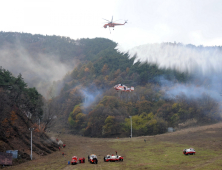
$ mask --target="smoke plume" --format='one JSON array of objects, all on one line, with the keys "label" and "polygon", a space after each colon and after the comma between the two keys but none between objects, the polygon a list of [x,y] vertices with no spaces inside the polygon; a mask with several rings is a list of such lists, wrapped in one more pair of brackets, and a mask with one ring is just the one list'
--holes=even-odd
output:
[{"label": "smoke plume", "polygon": [[1,66],[5,69],[9,70],[15,76],[16,76],[20,73],[21,73],[24,80],[28,85],[30,87],[36,87],[39,92],[44,96],[46,97],[50,86],[52,85],[53,81],[57,81],[63,78],[66,73],[74,68],[74,63],[68,63],[70,64],[63,63],[59,60],[59,56],[52,55],[48,54],[36,53],[38,54],[32,54],[28,53],[26,49],[20,45],[18,43],[15,47],[5,45],[5,46],[0,49],[0,66]]},{"label": "smoke plume", "polygon": [[81,89],[81,91],[83,99],[83,107],[86,108],[88,107],[96,101],[97,96],[101,95],[102,93],[102,91],[95,88],[92,89],[94,89],[92,92],[92,90],[88,88],[83,88],[85,89]]},{"label": "smoke plume", "polygon": [[175,69],[181,72],[198,73],[205,75],[210,75],[217,73],[221,73],[222,71],[221,62],[222,64],[222,48],[218,47],[204,47],[202,46],[196,47],[192,45],[188,45],[168,43],[161,44],[150,44],[138,46],[127,51],[122,49],[120,45],[115,48],[122,53],[128,53],[130,58],[136,55],[137,57],[135,61],[146,62],[153,64],[157,64],[161,68],[166,68]]},{"label": "smoke plume", "polygon": [[194,99],[201,98],[202,95],[205,94],[209,96],[217,102],[221,102],[222,79],[221,75],[222,71],[221,63],[222,63],[222,47],[207,47],[199,46],[187,45],[172,43],[164,43],[160,44],[149,44],[136,47],[131,49],[127,51],[122,49],[120,45],[115,48],[121,53],[128,53],[129,58],[136,56],[135,62],[139,61],[143,63],[146,62],[152,64],[156,64],[159,68],[170,69],[174,69],[180,72],[185,72],[190,74],[192,78],[188,82],[184,83],[178,83],[178,81],[169,81],[163,77],[158,77],[162,90],[164,90],[167,98],[174,98],[179,95],[183,94],[189,99]]}]

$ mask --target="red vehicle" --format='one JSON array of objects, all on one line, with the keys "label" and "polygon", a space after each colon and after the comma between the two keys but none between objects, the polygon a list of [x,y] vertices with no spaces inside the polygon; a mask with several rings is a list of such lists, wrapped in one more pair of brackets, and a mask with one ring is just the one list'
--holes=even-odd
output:
[{"label": "red vehicle", "polygon": [[78,163],[79,160],[79,163],[85,163],[85,158],[83,157],[84,158],[79,158],[78,160],[77,156],[73,156],[72,159],[71,164],[74,165]]},{"label": "red vehicle", "polygon": [[195,155],[196,152],[195,151],[193,148],[188,148],[190,149],[184,149],[183,152],[184,155]]},{"label": "red vehicle", "polygon": [[88,156],[88,160],[90,163],[94,163],[97,164],[98,162],[97,156],[94,154],[90,154],[92,155]]},{"label": "red vehicle", "polygon": [[72,159],[71,164],[73,165],[77,164],[78,160],[79,159],[75,156],[73,156]]},{"label": "red vehicle", "polygon": [[79,158],[79,163],[85,163],[85,158],[83,157],[84,158]]},{"label": "red vehicle", "polygon": [[123,161],[123,157],[118,155],[114,155],[110,156],[112,155],[106,155],[108,156],[104,157],[104,162],[108,162],[111,161],[109,162],[113,161],[111,162],[119,161]]}]

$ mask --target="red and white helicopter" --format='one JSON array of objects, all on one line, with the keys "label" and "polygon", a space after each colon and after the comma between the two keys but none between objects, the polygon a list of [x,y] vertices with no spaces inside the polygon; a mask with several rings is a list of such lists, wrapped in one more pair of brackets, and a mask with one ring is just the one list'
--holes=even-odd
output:
[{"label": "red and white helicopter", "polygon": [[106,19],[103,19],[109,22],[102,27],[107,28],[108,25],[110,27],[108,28],[113,27],[113,31],[115,26],[125,25],[127,22],[126,20],[123,24],[113,22],[113,15],[111,20],[112,21],[110,21]]},{"label": "red and white helicopter", "polygon": [[116,91],[117,89],[117,93],[119,91],[123,92],[121,91],[125,92],[129,92],[134,91],[134,87],[130,86],[132,87],[129,88],[126,86],[122,84],[117,84],[119,85],[115,85],[114,88]]}]

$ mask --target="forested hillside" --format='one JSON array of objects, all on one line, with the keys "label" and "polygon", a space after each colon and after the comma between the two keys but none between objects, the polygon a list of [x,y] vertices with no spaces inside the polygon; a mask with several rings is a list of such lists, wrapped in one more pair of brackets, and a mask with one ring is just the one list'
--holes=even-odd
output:
[{"label": "forested hillside", "polygon": [[16,76],[21,72],[25,81],[29,87],[35,87],[46,98],[51,97],[46,93],[50,88],[51,84],[55,81],[61,80],[68,71],[72,71],[79,63],[83,63],[86,61],[91,60],[102,50],[109,48],[113,48],[117,45],[115,43],[107,39],[97,38],[93,40],[87,39],[73,40],[68,37],[54,36],[47,36],[36,34],[34,35],[26,33],[8,32],[0,32],[0,60],[1,66],[5,69],[9,70]]},{"label": "forested hillside", "polygon": [[21,75],[18,75],[18,77],[14,77],[10,72],[0,67],[0,126],[0,152],[4,152],[7,150],[18,150],[20,161],[21,164],[25,159],[30,160],[30,137],[31,139],[29,128],[35,128],[33,134],[33,149],[34,155],[46,155],[53,152],[57,150],[57,146],[44,132],[44,126],[39,127],[35,122],[43,117],[43,99],[41,94],[39,94],[35,88],[28,88]]},{"label": "forested hillside", "polygon": [[[191,75],[186,72],[182,73],[169,69],[160,69],[155,65],[147,63],[134,62],[136,57],[129,59],[127,54],[118,53],[115,48],[117,44],[107,39],[102,38],[73,40],[67,37],[53,36],[34,35],[23,33],[7,33],[1,32],[0,37],[0,41],[1,56],[7,56],[6,49],[10,49],[14,53],[8,53],[14,58],[20,53],[19,61],[24,57],[28,58],[32,67],[10,67],[10,61],[7,65],[7,69],[11,69],[15,75],[17,71],[22,74],[30,87],[37,87],[40,93],[48,98],[44,102],[47,107],[40,118],[44,123],[45,127],[58,131],[64,130],[68,130],[75,134],[98,137],[130,136],[130,121],[129,116],[132,116],[133,124],[133,135],[152,135],[166,132],[168,127],[180,128],[196,124],[212,123],[220,120],[220,103],[211,98],[208,94],[201,92],[198,98],[188,98],[183,92],[177,95],[172,97],[167,94],[168,89],[175,89],[178,84],[186,86],[198,86],[208,84],[194,75]],[[135,91],[127,93],[125,92],[116,92],[112,87],[119,83],[135,87]],[[63,72],[65,76],[60,75],[58,80],[57,74]],[[194,45],[189,48],[195,48]]]},{"label": "forested hillside", "polygon": [[[124,56],[110,49],[97,58],[98,60],[91,61],[85,64],[78,65],[71,73],[66,75],[64,79],[65,84],[58,99],[59,102],[63,107],[61,111],[68,121],[70,126],[74,133],[81,134],[88,136],[106,137],[117,136],[128,136],[130,133],[130,121],[129,116],[132,116],[133,124],[133,135],[152,135],[166,132],[168,127],[178,128],[180,123],[181,127],[193,125],[198,122],[200,124],[214,122],[220,120],[219,104],[206,94],[201,94],[203,97],[196,99],[191,99],[182,94],[173,98],[169,98],[165,93],[168,88],[173,88],[175,83],[189,84],[192,79],[192,77],[184,73],[179,73],[172,70],[159,70],[156,65],[143,64],[137,63],[133,65],[133,59],[129,60],[126,55]],[[131,92],[116,92],[113,88],[114,84],[122,83],[131,86],[135,86],[135,91]],[[166,87],[161,79],[172,83]],[[94,100],[88,101],[92,95]]]}]

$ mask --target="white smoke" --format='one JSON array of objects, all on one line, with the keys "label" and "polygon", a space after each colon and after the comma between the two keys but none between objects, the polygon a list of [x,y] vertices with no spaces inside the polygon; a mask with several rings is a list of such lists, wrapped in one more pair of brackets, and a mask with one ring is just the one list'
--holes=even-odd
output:
[{"label": "white smoke", "polygon": [[56,143],[56,138],[55,137],[51,137],[51,140]]},{"label": "white smoke", "polygon": [[58,142],[58,145],[63,145],[63,143],[60,139]]},{"label": "white smoke", "polygon": [[81,91],[83,99],[83,107],[86,108],[89,106],[95,101],[96,97],[102,94],[102,91],[97,89],[93,88],[93,92],[92,90],[88,88],[83,88],[85,89],[81,89]]},{"label": "white smoke", "polygon": [[120,45],[115,48],[121,53],[126,53],[128,52],[129,58],[136,56],[134,63],[138,61],[142,62],[146,62],[152,64],[156,64],[159,68],[174,69],[180,72],[188,72],[192,78],[186,83],[180,83],[176,80],[171,81],[167,80],[164,76],[156,77],[159,81],[161,85],[161,89],[165,92],[165,98],[175,99],[177,96],[184,95],[189,99],[196,99],[201,98],[204,94],[211,97],[213,99],[218,102],[221,102],[222,98],[221,96],[222,92],[222,76],[221,78],[222,68],[221,64],[222,62],[222,47],[205,47],[201,46],[197,47],[192,45],[185,45],[173,43],[164,43],[162,44],[149,44],[136,47],[129,50],[129,51],[122,49]]},{"label": "white smoke", "polygon": [[171,43],[169,44],[164,43],[162,44],[150,44],[138,46],[129,50],[125,50],[119,46],[115,48],[121,53],[128,53],[130,58],[136,55],[137,57],[134,61],[147,62],[153,64],[157,64],[159,68],[164,68],[175,69],[181,72],[198,73],[205,75],[208,75],[216,73],[222,73],[222,69],[221,65],[222,61],[222,49],[219,49],[219,47],[207,47],[203,48],[202,46],[196,47],[191,47],[180,44]]},{"label": "white smoke", "polygon": [[28,85],[30,87],[36,87],[37,89],[42,95],[46,97],[47,92],[54,81],[56,81],[62,79],[68,71],[70,71],[74,68],[74,64],[72,63],[67,64],[60,61],[59,60],[59,56],[52,55],[39,53],[31,54],[28,53],[25,48],[18,44],[14,47],[10,46],[5,46],[0,49],[0,66],[1,66],[5,69],[9,70],[15,76],[16,76],[20,73],[21,73],[24,80]]},{"label": "white smoke", "polygon": [[193,82],[184,84],[178,83],[174,83],[171,81],[167,80],[162,77],[158,79],[159,80],[161,84],[161,88],[165,91],[165,97],[169,98],[174,99],[178,96],[183,95],[185,95],[187,99],[198,99],[202,98],[203,94],[209,96],[218,102],[221,101],[220,88],[218,84],[217,80],[213,80],[213,81],[204,85],[203,84],[200,86],[194,84]]}]

